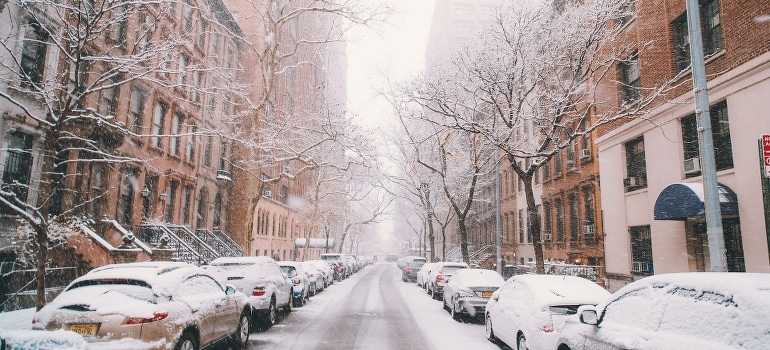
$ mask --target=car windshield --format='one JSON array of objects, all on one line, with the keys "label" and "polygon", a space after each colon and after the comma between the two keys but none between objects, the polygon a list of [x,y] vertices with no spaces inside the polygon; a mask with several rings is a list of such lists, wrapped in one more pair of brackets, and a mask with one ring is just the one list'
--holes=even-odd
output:
[{"label": "car windshield", "polygon": [[294,276],[296,273],[296,271],[295,267],[291,266],[281,266],[281,270],[289,276]]},{"label": "car windshield", "polygon": [[442,271],[443,274],[452,274],[457,271],[466,267],[461,266],[445,266]]},{"label": "car windshield", "polygon": [[235,270],[244,268],[255,265],[253,264],[255,263],[245,262],[237,262],[219,263],[213,262],[212,261],[211,266],[215,266],[224,270]]}]

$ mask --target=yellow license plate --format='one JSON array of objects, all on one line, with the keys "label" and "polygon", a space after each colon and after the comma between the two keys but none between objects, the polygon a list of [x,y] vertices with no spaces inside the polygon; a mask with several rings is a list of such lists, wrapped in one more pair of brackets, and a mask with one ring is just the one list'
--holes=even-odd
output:
[{"label": "yellow license plate", "polygon": [[493,293],[492,291],[482,291],[482,297],[487,298],[491,297]]},{"label": "yellow license plate", "polygon": [[74,325],[70,325],[70,330],[83,336],[89,337],[96,336],[97,328],[97,324],[72,324]]}]

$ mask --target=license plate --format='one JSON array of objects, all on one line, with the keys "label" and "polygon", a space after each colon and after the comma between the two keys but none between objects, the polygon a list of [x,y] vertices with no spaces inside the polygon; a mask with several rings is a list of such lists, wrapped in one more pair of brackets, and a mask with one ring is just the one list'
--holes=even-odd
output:
[{"label": "license plate", "polygon": [[70,325],[70,330],[81,335],[81,336],[90,337],[96,336],[97,328],[97,324],[72,324],[74,325]]},{"label": "license plate", "polygon": [[491,297],[493,293],[492,291],[482,291],[482,297],[487,298]]}]

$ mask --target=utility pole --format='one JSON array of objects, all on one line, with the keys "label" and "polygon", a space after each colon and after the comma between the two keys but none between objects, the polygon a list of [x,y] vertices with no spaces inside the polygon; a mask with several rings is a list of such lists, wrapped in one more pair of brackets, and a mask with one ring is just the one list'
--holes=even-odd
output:
[{"label": "utility pole", "polygon": [[705,67],[699,6],[697,0],[686,0],[692,72],[696,106],[696,118],[698,122],[699,144],[702,169],[702,179],[704,190],[704,200],[711,271],[727,272],[727,263],[725,253],[724,231],[722,226],[721,211],[719,200],[719,191],[717,182],[714,150]]}]

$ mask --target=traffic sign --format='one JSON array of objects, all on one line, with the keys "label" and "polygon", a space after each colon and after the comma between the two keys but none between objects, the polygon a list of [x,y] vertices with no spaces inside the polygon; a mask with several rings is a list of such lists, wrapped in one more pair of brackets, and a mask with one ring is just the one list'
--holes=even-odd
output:
[{"label": "traffic sign", "polygon": [[766,178],[770,178],[770,134],[762,134],[762,144],[764,163],[764,174]]}]

